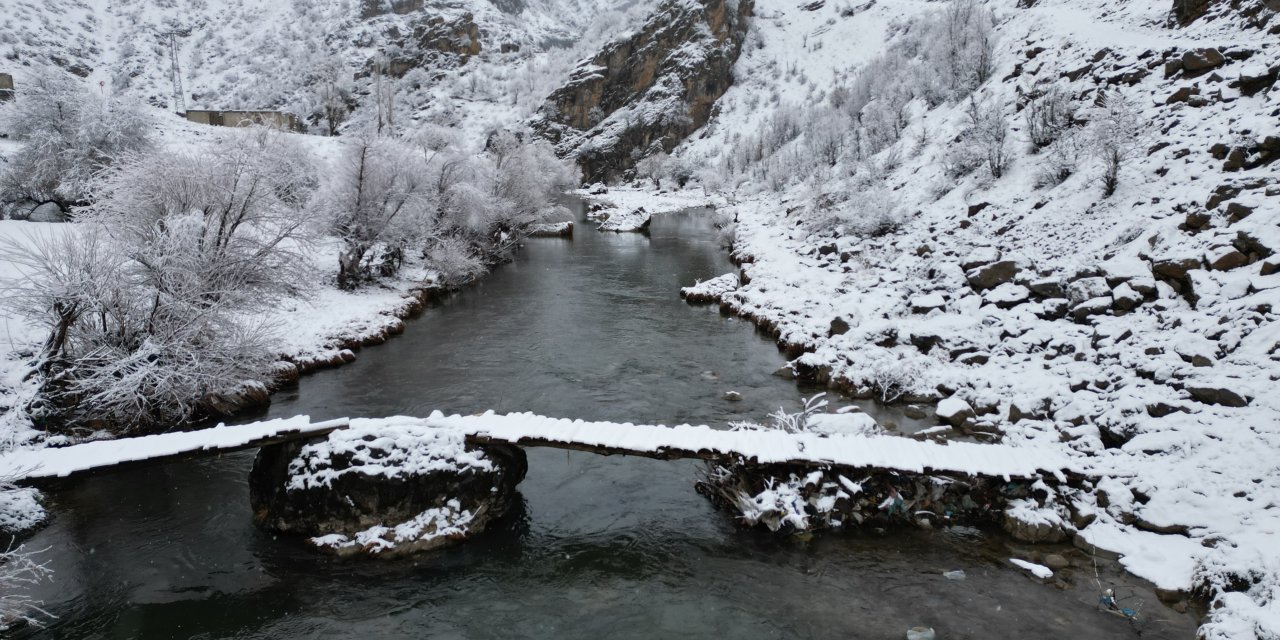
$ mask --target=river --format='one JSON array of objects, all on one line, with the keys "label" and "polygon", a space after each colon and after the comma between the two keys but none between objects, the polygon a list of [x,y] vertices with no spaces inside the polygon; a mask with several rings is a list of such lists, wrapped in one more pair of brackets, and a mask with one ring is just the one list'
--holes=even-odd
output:
[{"label": "river", "polygon": [[[1093,570],[1080,555],[1071,586],[1042,585],[1006,561],[1047,549],[1016,545],[999,534],[972,530],[868,532],[798,538],[744,530],[693,492],[696,464],[531,449],[529,475],[520,486],[523,502],[501,526],[455,549],[390,562],[318,556],[291,539],[259,531],[251,523],[246,482],[252,453],[122,471],[74,482],[50,494],[52,522],[28,543],[46,552],[55,580],[33,591],[56,617],[42,630],[21,631],[18,637],[135,638],[901,638],[912,625],[934,626],[940,638],[1133,638],[1127,621],[1097,611]],[[405,335],[361,352],[356,363],[306,377],[298,388],[278,393],[268,415],[351,416],[516,410],[595,420],[723,425],[734,420],[760,419],[781,405],[793,410],[814,391],[770,374],[785,361],[772,343],[749,324],[678,300],[678,287],[733,271],[705,216],[680,214],[656,218],[648,235],[598,233],[580,222],[575,239],[532,238],[514,262],[410,322]],[[1145,598],[1146,638],[1193,638],[1197,619],[1165,608],[1138,581],[1101,562],[1101,581]],[[881,420],[913,428],[898,412],[864,406]],[[965,570],[964,581],[945,580],[942,571]],[[722,398],[730,389],[743,395],[737,403]]]}]

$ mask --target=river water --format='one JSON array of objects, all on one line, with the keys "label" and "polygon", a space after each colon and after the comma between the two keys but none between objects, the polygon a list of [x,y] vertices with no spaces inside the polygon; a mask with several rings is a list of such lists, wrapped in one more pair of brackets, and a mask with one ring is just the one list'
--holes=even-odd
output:
[{"label": "river water", "polygon": [[[100,638],[902,638],[912,625],[932,626],[941,638],[1133,638],[1127,621],[1097,611],[1093,569],[1083,556],[1068,589],[1032,580],[1006,560],[1047,549],[1015,546],[998,534],[971,530],[878,532],[795,538],[743,530],[692,491],[696,464],[530,449],[528,476],[520,486],[523,502],[501,526],[455,549],[392,561],[341,560],[311,553],[294,540],[259,531],[251,524],[246,481],[252,453],[122,471],[70,483],[50,494],[53,522],[28,543],[46,551],[55,580],[33,591],[56,617],[42,630],[20,632],[19,637]],[[583,419],[719,425],[762,416],[816,391],[770,375],[785,359],[747,323],[678,300],[678,287],[733,271],[704,215],[680,214],[655,219],[650,234],[599,234],[580,222],[575,239],[531,239],[514,263],[422,314],[403,336],[364,351],[352,365],[318,373],[276,396],[269,416],[351,416],[516,410]],[[1104,561],[1100,580],[1145,598],[1146,638],[1192,638],[1196,619],[1168,610],[1137,582]],[[895,412],[879,412],[878,418],[911,426]],[[946,580],[941,573],[964,569],[965,581]],[[743,394],[739,403],[721,398],[730,389]]]}]

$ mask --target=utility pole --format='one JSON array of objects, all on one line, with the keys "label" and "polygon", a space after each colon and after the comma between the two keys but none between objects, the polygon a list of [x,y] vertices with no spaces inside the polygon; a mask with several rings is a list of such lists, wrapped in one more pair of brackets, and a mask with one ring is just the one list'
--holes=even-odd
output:
[{"label": "utility pole", "polygon": [[186,110],[184,93],[181,80],[178,51],[177,38],[188,34],[190,32],[178,31],[170,31],[159,34],[168,38],[170,51],[171,71],[171,78],[173,89],[173,108],[177,114],[185,114]]}]

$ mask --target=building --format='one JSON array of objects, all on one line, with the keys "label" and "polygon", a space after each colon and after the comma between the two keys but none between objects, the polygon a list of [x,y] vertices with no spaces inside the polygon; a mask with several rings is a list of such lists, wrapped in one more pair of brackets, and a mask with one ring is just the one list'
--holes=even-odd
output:
[{"label": "building", "polygon": [[215,126],[240,127],[262,125],[283,130],[301,132],[305,130],[299,118],[294,113],[274,111],[257,111],[235,110],[222,111],[208,110],[188,110],[185,115],[188,120],[197,123]]},{"label": "building", "polygon": [[14,84],[13,78],[10,74],[0,73],[0,102],[8,101],[14,99],[15,95]]}]

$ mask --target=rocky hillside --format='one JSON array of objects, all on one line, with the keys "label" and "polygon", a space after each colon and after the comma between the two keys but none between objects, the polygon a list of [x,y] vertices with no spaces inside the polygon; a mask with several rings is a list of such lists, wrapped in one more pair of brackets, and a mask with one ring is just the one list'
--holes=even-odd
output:
[{"label": "rocky hillside", "polygon": [[733,68],[743,46],[753,6],[753,0],[671,0],[662,4],[634,35],[608,43],[596,56],[579,62],[568,82],[550,94],[536,124],[541,132],[559,145],[560,155],[576,157],[589,182],[618,180],[641,159],[655,153],[666,153],[709,120],[716,102],[734,81]]},{"label": "rocky hillside", "polygon": [[321,131],[326,102],[335,94],[358,122],[374,109],[375,68],[396,80],[387,91],[403,119],[451,113],[458,103],[482,103],[467,111],[484,113],[487,121],[511,121],[532,113],[575,61],[635,22],[652,5],[643,1],[620,8],[602,0],[383,0],[292,2],[256,0],[151,2],[145,0],[17,2],[0,25],[0,71],[15,75],[19,88],[43,73],[64,72],[84,78],[90,83],[167,109],[172,105],[168,33],[176,32],[186,107],[194,109],[279,109],[293,112]]}]

